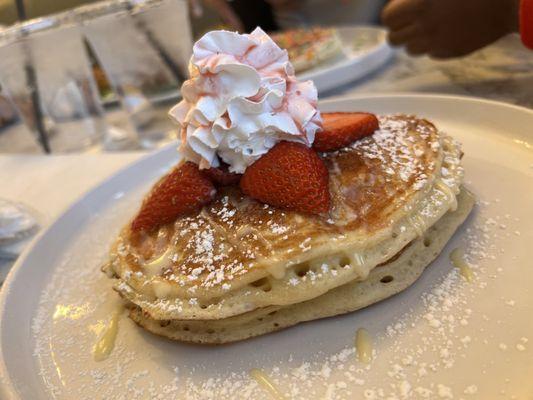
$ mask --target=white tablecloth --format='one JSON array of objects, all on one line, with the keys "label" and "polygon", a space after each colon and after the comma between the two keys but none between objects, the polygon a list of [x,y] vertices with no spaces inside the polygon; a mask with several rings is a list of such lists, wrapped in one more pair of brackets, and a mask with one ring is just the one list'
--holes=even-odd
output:
[{"label": "white tablecloth", "polygon": [[41,213],[46,222],[50,222],[62,211],[76,199],[116,171],[143,156],[141,152],[134,153],[58,155],[54,156],[28,155],[20,156],[0,155],[0,197],[22,202]]},{"label": "white tablecloth", "polygon": [[[130,163],[142,157],[144,153],[135,153],[56,155],[58,156],[30,155],[18,156],[0,155],[0,197],[15,201],[19,201],[36,210],[40,216],[43,225],[47,225],[52,221],[74,201],[103,180]],[[2,282],[13,262],[0,259],[0,282]]]}]

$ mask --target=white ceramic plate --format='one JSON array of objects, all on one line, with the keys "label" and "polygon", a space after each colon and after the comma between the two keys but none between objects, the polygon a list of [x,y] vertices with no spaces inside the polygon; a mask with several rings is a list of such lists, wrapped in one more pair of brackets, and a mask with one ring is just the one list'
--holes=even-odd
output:
[{"label": "white ceramic plate", "polygon": [[[435,399],[529,399],[533,391],[533,275],[530,249],[533,242],[533,134],[533,111],[501,103],[462,97],[422,95],[384,95],[323,102],[323,110],[367,110],[379,113],[414,113],[426,117],[464,143],[466,184],[479,197],[479,205],[442,254],[413,286],[396,296],[355,313],[304,324],[280,332],[233,345],[206,348],[171,342],[144,332],[124,316],[121,320],[116,347],[108,360],[96,363],[90,352],[119,297],[110,290],[110,282],[98,269],[114,236],[137,207],[144,190],[177,159],[170,147],[136,162],[80,199],[40,236],[15,265],[2,290],[0,307],[0,399],[67,399],[238,398],[269,399],[269,394],[248,377],[250,368],[262,368],[289,398],[376,399],[426,398]],[[375,359],[369,366],[358,363],[353,352],[354,332],[364,326],[374,339]],[[476,275],[473,283],[466,283],[450,264],[448,254],[456,246],[465,246]]]},{"label": "white ceramic plate", "polygon": [[338,87],[358,79],[373,72],[386,63],[393,56],[393,49],[387,44],[386,37],[386,30],[381,28],[366,26],[341,26],[337,28],[343,47],[343,55],[324,61],[308,70],[298,74],[298,78],[304,80],[310,79],[314,81],[319,93]]}]

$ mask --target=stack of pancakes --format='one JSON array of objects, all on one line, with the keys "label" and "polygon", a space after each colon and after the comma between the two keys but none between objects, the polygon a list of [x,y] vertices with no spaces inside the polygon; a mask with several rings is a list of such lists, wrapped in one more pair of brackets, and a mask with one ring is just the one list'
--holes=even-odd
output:
[{"label": "stack of pancakes", "polygon": [[112,248],[110,260],[103,269],[117,279],[115,288],[130,304],[130,317],[147,330],[172,339],[200,343],[222,343],[236,341],[263,334],[306,321],[353,311],[381,300],[407,288],[420,276],[424,269],[440,252],[456,229],[466,218],[474,204],[473,196],[462,187],[461,148],[452,138],[438,131],[430,122],[412,116],[398,115],[380,118],[380,129],[373,134],[339,151],[322,155],[330,174],[331,211],[328,217],[309,216],[261,204],[245,196],[235,187],[219,190],[216,199],[196,214],[182,217],[138,241],[127,225]]}]

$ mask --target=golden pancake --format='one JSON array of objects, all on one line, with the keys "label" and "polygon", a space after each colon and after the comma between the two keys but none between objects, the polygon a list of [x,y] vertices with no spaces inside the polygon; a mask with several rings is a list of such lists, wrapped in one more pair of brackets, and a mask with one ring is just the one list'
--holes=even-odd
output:
[{"label": "golden pancake", "polygon": [[463,187],[458,197],[458,208],[454,211],[450,211],[420,237],[412,242],[384,264],[374,269],[364,281],[353,281],[332,290],[320,296],[308,301],[284,307],[272,306],[255,310],[247,313],[225,319],[200,321],[160,320],[153,319],[137,305],[130,310],[130,317],[141,326],[154,333],[175,340],[205,344],[226,343],[241,340],[279,330],[303,322],[350,312],[375,303],[402,291],[414,283],[428,265],[437,257],[460,224],[467,218],[475,203],[475,197]]},{"label": "golden pancake", "polygon": [[220,320],[268,307],[284,307],[308,301],[346,284],[366,280],[376,266],[388,260],[408,244],[420,237],[447,212],[457,206],[456,196],[459,192],[463,174],[460,164],[461,151],[457,143],[437,130],[430,122],[410,115],[380,117],[380,129],[373,134],[337,152],[322,154],[330,173],[331,213],[325,218],[284,211],[250,200],[236,188],[220,190],[214,202],[195,214],[180,218],[141,241],[133,240],[128,223],[112,249],[110,260],[104,269],[118,280],[114,288],[125,298],[142,309],[151,320]]}]

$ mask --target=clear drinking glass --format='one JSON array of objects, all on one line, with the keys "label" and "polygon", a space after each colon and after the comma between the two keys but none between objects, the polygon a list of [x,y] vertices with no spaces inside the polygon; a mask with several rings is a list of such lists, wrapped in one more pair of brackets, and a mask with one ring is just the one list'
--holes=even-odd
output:
[{"label": "clear drinking glass", "polygon": [[58,17],[48,17],[25,22],[0,33],[0,81],[28,127],[39,139],[46,152],[67,152],[83,150],[97,143],[107,129],[81,31],[77,25],[65,22]]},{"label": "clear drinking glass", "polygon": [[151,35],[132,15],[132,7],[129,2],[119,0],[99,3],[79,8],[75,12],[78,19],[98,60],[110,81],[123,106],[127,111],[143,147],[148,148],[154,147],[158,142],[169,137],[173,128],[167,116],[168,106],[159,108],[158,103],[163,97],[176,96],[180,83],[163,55],[154,44]]},{"label": "clear drinking glass", "polygon": [[[37,90],[35,71],[31,64],[31,50],[28,42],[24,37],[23,33],[19,25],[0,32],[0,81],[2,85],[3,91],[9,98],[17,110],[29,131],[34,134],[35,139],[38,139],[44,149],[49,152],[48,139],[46,133],[44,116],[42,116],[42,110],[39,104],[34,104],[35,95]],[[25,129],[19,129],[13,134],[9,135],[4,131],[2,135],[3,142],[6,138],[17,147],[19,147],[18,138],[23,135],[22,141],[28,142]]]},{"label": "clear drinking glass", "polygon": [[186,0],[129,0],[133,8],[133,15],[149,34],[152,42],[166,58],[167,62],[178,71],[174,73],[184,81],[188,75],[188,65],[190,57],[192,53],[193,39],[188,10],[188,5]]},{"label": "clear drinking glass", "polygon": [[12,102],[8,97],[7,93],[3,93],[0,87],[0,153],[42,153],[42,148],[38,142],[36,137],[28,128],[20,118]]}]

